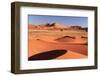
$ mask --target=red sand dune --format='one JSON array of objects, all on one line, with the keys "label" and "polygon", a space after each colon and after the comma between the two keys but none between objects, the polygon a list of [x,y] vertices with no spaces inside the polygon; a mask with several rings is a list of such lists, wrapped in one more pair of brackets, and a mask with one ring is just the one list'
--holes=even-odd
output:
[{"label": "red sand dune", "polygon": [[62,49],[69,50],[68,54],[67,52],[62,58],[61,56],[61,60],[63,58],[67,59],[65,58],[84,58],[85,57],[86,59],[87,55],[86,57],[87,53],[86,50],[87,52],[87,47],[84,45],[70,45],[58,43],[51,43],[53,42],[49,43],[51,42],[46,42],[42,40],[29,40],[29,57],[33,55],[38,54],[38,53],[52,50],[57,49]]},{"label": "red sand dune", "polygon": [[65,36],[57,39],[56,40],[56,41],[66,43],[79,44],[84,44],[88,41],[87,40],[86,38],[82,38],[77,36],[78,37]]},{"label": "red sand dune", "polygon": [[57,38],[56,41],[63,42],[71,42],[75,41],[75,37],[67,36],[63,36],[65,37]]},{"label": "red sand dune", "polygon": [[[29,25],[28,40],[28,51],[29,49],[28,56],[30,57],[39,53],[45,52],[48,51],[56,50],[57,49],[61,49],[68,50],[68,52],[63,55],[56,58],[57,59],[70,59],[83,58],[87,58],[88,54],[87,37],[87,32],[82,30],[81,29],[83,28],[79,27],[78,28],[81,30],[76,31],[78,30],[73,30],[71,27],[72,33],[71,31],[67,30],[57,32],[54,31],[56,30],[43,30],[45,29],[49,29],[49,27],[51,28],[51,24],[50,26],[45,26],[46,25],[41,26],[37,26]],[[61,26],[59,24],[55,24],[52,26],[53,28],[51,29],[59,28],[61,28]],[[73,29],[77,29],[77,28],[78,27],[73,27],[75,28]],[[82,34],[77,34],[81,32],[82,32]],[[66,28],[64,27],[62,27],[62,28]],[[58,34],[60,32],[59,36]],[[33,30],[35,29],[36,31]],[[69,33],[71,32],[71,34]]]}]

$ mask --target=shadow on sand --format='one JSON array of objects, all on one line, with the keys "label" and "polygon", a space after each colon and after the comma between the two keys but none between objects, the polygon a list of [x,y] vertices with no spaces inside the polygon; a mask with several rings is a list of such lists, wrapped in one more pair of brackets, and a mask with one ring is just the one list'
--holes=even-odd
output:
[{"label": "shadow on sand", "polygon": [[67,51],[68,50],[52,50],[50,51],[39,53],[28,58],[29,61],[36,60],[47,60],[54,59],[65,54]]}]

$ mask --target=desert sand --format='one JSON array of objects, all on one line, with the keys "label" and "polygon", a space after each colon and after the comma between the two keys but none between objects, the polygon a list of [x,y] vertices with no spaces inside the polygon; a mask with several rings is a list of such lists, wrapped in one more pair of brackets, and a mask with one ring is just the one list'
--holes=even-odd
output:
[{"label": "desert sand", "polygon": [[[34,25],[29,25],[28,36],[28,56],[29,58],[40,53],[43,53],[54,50],[66,50],[67,52],[62,55],[59,56],[52,59],[72,59],[87,58],[88,54],[87,43],[88,39],[87,41],[88,37],[87,36],[87,31],[80,29],[74,28],[76,29],[67,29],[66,27],[66,30],[64,26],[63,30],[60,26],[58,29],[56,24],[56,28],[54,27],[55,25],[51,27],[43,27],[43,24],[42,26],[41,24],[42,27],[39,29],[36,27],[31,27]],[[53,55],[55,54],[53,53],[52,53]]]}]

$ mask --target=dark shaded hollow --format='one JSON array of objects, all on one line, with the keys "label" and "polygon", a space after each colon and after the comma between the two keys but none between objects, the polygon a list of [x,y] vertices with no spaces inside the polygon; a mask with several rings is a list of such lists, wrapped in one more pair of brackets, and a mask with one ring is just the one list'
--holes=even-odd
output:
[{"label": "dark shaded hollow", "polygon": [[68,38],[75,39],[75,37],[69,36],[64,36],[55,40],[59,40],[63,38]]},{"label": "dark shaded hollow", "polygon": [[36,60],[47,60],[54,59],[65,54],[67,51],[68,50],[52,50],[50,51],[39,53],[28,58],[29,61]]},{"label": "dark shaded hollow", "polygon": [[81,38],[85,38],[86,39],[88,37],[82,36],[81,37]]}]

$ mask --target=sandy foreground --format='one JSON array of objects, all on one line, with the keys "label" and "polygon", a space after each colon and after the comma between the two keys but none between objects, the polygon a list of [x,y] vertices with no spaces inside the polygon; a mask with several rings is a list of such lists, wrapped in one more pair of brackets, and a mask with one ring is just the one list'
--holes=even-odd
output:
[{"label": "sandy foreground", "polygon": [[30,57],[38,54],[41,53],[54,50],[64,50],[68,51],[66,53],[55,58],[53,59],[70,59],[83,58],[87,58],[88,54],[87,45],[87,32],[80,30],[76,31],[78,30],[69,30],[65,31],[64,29],[64,31],[54,30],[29,30],[28,35],[28,57]]}]

